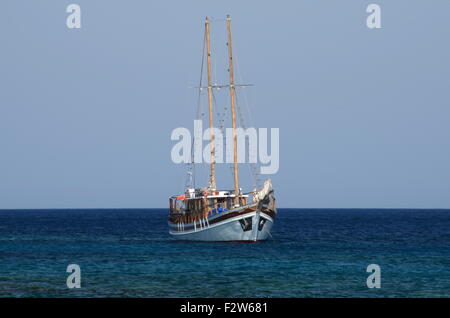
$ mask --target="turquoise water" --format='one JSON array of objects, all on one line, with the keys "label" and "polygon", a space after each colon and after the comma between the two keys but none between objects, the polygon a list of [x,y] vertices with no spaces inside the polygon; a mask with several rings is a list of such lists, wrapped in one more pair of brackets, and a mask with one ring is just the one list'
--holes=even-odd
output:
[{"label": "turquoise water", "polygon": [[[160,209],[142,210],[0,210],[0,297],[450,297],[450,210],[334,210],[280,209],[272,232],[274,239],[259,243],[193,243],[176,241],[169,237],[166,220],[166,210]],[[381,267],[381,289],[368,289],[366,267],[373,262]],[[81,268],[81,289],[67,289],[67,264],[78,264]]]}]

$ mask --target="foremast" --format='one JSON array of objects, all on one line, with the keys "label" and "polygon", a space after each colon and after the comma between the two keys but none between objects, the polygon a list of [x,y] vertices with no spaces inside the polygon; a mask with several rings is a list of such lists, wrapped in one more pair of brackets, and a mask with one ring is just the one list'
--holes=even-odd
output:
[{"label": "foremast", "polygon": [[234,77],[233,66],[232,47],[231,24],[231,19],[229,15],[227,15],[227,22],[228,42],[229,68],[229,83],[231,102],[232,124],[233,146],[234,155],[233,156],[233,163],[235,194],[235,206],[240,206],[239,199],[240,192],[239,189],[238,162],[237,153],[237,145],[236,122],[235,99],[235,92]]},{"label": "foremast", "polygon": [[211,60],[210,30],[208,18],[206,16],[205,23],[205,34],[206,38],[207,58],[208,87],[209,116],[210,136],[210,153],[211,157],[210,162],[211,160],[210,167],[211,171],[210,175],[209,186],[210,189],[216,189],[215,172],[215,139],[213,123],[213,95],[212,91],[213,85],[212,81]]}]

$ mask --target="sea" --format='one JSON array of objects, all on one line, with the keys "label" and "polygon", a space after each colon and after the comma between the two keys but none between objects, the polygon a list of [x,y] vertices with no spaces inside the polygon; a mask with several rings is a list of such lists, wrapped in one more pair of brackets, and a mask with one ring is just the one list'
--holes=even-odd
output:
[{"label": "sea", "polygon": [[[191,242],[177,241],[168,234],[167,209],[62,209],[58,210],[0,210],[0,297],[264,297],[450,297],[450,210],[338,209],[279,209],[270,240],[255,243]],[[71,273],[66,270],[71,263],[80,267],[80,288],[68,288],[67,279]],[[367,269],[372,264],[378,265],[377,278],[381,288],[369,288],[367,280],[374,282],[373,272]]]}]

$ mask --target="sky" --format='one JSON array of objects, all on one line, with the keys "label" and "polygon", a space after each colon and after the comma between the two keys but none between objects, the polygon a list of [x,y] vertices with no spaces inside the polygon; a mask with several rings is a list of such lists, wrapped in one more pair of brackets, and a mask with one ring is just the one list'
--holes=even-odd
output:
[{"label": "sky", "polygon": [[[175,142],[170,139],[171,131],[179,126],[192,129],[197,105],[197,91],[191,87],[198,84],[202,54],[204,17],[213,17],[212,31],[223,35],[225,24],[222,20],[230,13],[232,21],[234,53],[239,60],[240,78],[254,84],[247,92],[254,127],[280,128],[280,168],[272,178],[279,207],[302,208],[450,208],[450,155],[449,58],[450,2],[445,0],[426,1],[386,0],[213,1],[77,0],[2,0],[0,9],[0,209],[65,208],[165,208],[169,196],[182,192],[187,168],[172,162],[170,154]],[[381,6],[381,29],[368,29],[366,7],[373,2]],[[71,2],[81,6],[81,29],[68,29],[66,8]],[[226,60],[215,61],[214,69],[226,71]],[[226,44],[216,41],[214,46],[223,53]]]}]

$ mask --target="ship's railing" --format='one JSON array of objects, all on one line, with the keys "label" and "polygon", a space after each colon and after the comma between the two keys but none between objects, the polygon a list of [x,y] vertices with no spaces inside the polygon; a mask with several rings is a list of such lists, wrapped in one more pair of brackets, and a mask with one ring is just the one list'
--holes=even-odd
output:
[{"label": "ship's railing", "polygon": [[[169,200],[170,202],[169,217],[172,222],[177,223],[181,222],[186,223],[190,223],[196,220],[208,217],[222,213],[235,208],[234,203],[234,197],[214,198],[207,199],[206,197],[202,197],[186,200],[177,199],[177,197],[173,197]],[[253,191],[240,194],[240,206],[244,206],[255,203],[257,198],[255,194],[259,191]],[[248,195],[250,200],[249,200],[243,195]]]},{"label": "ship's railing", "polygon": [[[230,196],[207,198],[208,195],[198,196],[200,197],[189,198],[187,193],[184,195],[178,196],[174,196],[170,198],[169,218],[172,223],[189,223],[194,222],[197,220],[207,218],[235,208],[234,201],[234,196]],[[240,206],[244,206],[258,202],[258,195],[261,190],[254,190],[249,192],[239,194]],[[233,194],[234,194],[234,190],[221,190]]]}]

